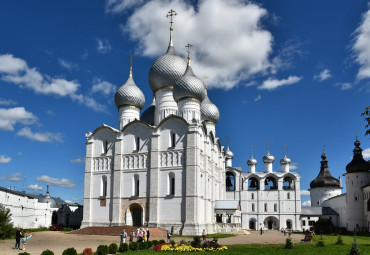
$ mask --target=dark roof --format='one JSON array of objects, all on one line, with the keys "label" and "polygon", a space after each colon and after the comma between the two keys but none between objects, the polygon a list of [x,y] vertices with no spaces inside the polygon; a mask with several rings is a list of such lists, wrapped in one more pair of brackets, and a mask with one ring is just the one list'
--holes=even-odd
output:
[{"label": "dark roof", "polygon": [[314,216],[331,215],[339,215],[336,211],[329,207],[302,207],[301,214],[303,216]]},{"label": "dark roof", "polygon": [[140,120],[146,122],[148,124],[153,126],[154,124],[154,117],[155,109],[155,105],[153,102],[152,105],[149,106],[142,114]]},{"label": "dark roof", "polygon": [[319,174],[310,184],[311,190],[312,188],[325,187],[333,187],[340,188],[340,184],[339,180],[332,176],[329,170],[328,166],[328,162],[326,159],[327,156],[326,155],[324,151],[321,156],[322,160]]},{"label": "dark roof", "polygon": [[355,145],[355,149],[353,151],[353,158],[351,162],[346,166],[346,169],[347,173],[365,172],[369,172],[370,168],[370,163],[366,161],[363,159],[362,150],[360,147],[360,142],[357,137],[356,140],[354,144]]}]

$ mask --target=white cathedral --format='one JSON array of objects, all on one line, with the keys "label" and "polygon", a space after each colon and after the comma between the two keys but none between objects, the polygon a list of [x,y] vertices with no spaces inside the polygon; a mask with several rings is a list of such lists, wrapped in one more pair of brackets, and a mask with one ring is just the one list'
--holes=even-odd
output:
[{"label": "white cathedral", "polygon": [[173,228],[175,233],[187,235],[199,235],[204,228],[207,233],[224,232],[237,232],[243,229],[275,229],[286,228],[301,229],[300,220],[301,209],[300,190],[300,175],[289,171],[290,159],[285,156],[281,161],[282,171],[273,171],[274,157],[268,153],[263,159],[265,166],[264,172],[255,171],[257,162],[253,157],[248,161],[249,173],[242,173],[241,168],[232,167],[233,155],[229,148],[225,149],[216,136],[216,125],[219,119],[219,110],[209,99],[206,86],[194,73],[190,64],[190,45],[188,45],[188,57],[187,62],[176,54],[172,38],[172,19],[175,13],[172,9],[167,16],[171,18],[170,39],[167,52],[153,63],[149,73],[149,84],[154,94],[152,105],[139,116],[145,102],[145,97],[133,79],[131,64],[128,81],[117,90],[114,98],[119,114],[118,129],[104,125],[86,134],[86,156],[84,198],[84,213],[82,227],[95,226],[138,226],[159,227],[167,229]]}]

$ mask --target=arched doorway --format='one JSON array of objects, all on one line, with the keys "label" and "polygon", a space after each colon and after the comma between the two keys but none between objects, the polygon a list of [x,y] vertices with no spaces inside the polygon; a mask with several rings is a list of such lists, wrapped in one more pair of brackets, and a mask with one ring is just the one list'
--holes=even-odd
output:
[{"label": "arched doorway", "polygon": [[249,222],[249,230],[256,230],[256,219],[255,218],[251,218]]},{"label": "arched doorway", "polygon": [[131,226],[142,226],[143,224],[143,209],[141,205],[137,203],[134,203],[130,205],[126,213],[126,225]]},{"label": "arched doorway", "polygon": [[286,223],[286,228],[288,229],[292,229],[292,221],[291,220],[287,220]]},{"label": "arched doorway", "polygon": [[276,217],[272,216],[267,217],[264,221],[264,225],[266,229],[271,230],[279,230],[279,221]]},{"label": "arched doorway", "polygon": [[58,216],[56,211],[53,211],[52,215],[52,219],[51,224],[54,225],[58,224]]}]

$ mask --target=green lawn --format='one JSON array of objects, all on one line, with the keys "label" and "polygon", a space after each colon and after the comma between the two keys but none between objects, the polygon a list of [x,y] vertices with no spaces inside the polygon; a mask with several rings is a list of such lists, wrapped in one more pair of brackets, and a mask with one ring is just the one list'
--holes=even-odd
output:
[{"label": "green lawn", "polygon": [[[336,245],[335,243],[337,240],[337,236],[322,236],[326,247],[316,247],[315,244],[320,240],[320,235],[316,235],[318,236],[314,236],[312,243],[304,244],[295,244],[293,249],[289,250],[284,248],[284,244],[274,244],[268,245],[260,244],[236,245],[228,246],[229,250],[221,252],[212,252],[212,254],[237,255],[247,254],[248,255],[287,255],[291,254],[298,255],[296,254],[303,255],[346,255],[350,249],[353,241],[353,236],[341,236],[344,243],[343,245]],[[370,237],[357,236],[357,240],[359,244],[359,247],[363,255],[370,254]],[[143,250],[141,251],[129,252],[129,254],[146,255],[151,255],[155,254],[160,255],[160,254],[165,255],[179,254],[176,252],[164,252],[148,250]],[[193,252],[190,254],[204,254],[204,252]]]}]

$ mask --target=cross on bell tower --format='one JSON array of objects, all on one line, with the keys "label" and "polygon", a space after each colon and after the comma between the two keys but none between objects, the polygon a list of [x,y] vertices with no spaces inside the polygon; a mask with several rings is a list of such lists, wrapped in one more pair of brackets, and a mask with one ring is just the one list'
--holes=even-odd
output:
[{"label": "cross on bell tower", "polygon": [[184,47],[188,48],[187,51],[188,55],[187,60],[188,58],[188,64],[190,67],[190,48],[193,46],[189,43]]}]

